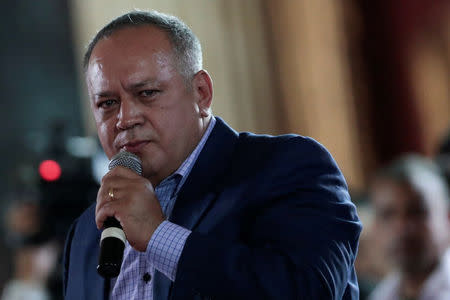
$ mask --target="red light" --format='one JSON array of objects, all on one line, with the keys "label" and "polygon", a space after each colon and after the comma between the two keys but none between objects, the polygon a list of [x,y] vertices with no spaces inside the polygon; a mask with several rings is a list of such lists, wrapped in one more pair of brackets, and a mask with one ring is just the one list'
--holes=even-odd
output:
[{"label": "red light", "polygon": [[61,170],[60,166],[56,161],[52,160],[45,160],[40,164],[39,169],[39,173],[42,178],[47,181],[54,181],[59,179],[61,175]]}]

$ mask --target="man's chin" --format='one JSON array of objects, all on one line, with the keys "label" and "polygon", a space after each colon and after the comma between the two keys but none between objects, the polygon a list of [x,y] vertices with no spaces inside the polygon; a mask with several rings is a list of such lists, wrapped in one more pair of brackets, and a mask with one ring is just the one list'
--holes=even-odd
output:
[{"label": "man's chin", "polygon": [[150,162],[148,161],[143,160],[143,172],[142,176],[146,178],[152,183],[153,187],[157,187],[155,186],[160,183],[160,178],[161,168],[157,165],[155,161]]}]

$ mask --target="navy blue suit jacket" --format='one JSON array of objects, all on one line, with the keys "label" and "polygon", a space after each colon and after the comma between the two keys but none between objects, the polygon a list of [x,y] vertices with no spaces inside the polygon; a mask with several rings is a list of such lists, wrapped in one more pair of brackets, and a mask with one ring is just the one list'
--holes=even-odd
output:
[{"label": "navy blue suit jacket", "polygon": [[[355,207],[350,200],[345,181],[336,164],[326,149],[312,139],[293,135],[275,137],[235,132],[218,117],[217,122],[198,159],[180,192],[170,220],[193,231],[186,241],[178,266],[175,282],[169,280],[157,271],[154,277],[154,299],[358,299],[358,288],[354,265],[361,226]],[[64,257],[64,292],[66,299],[107,299],[110,285],[96,273],[100,232],[95,227],[94,205],[75,221],[68,235]]]}]

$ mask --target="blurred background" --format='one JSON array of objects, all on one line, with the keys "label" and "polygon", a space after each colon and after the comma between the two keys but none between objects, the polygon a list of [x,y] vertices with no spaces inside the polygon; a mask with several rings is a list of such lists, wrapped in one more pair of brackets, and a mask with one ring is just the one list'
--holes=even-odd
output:
[{"label": "blurred background", "polygon": [[[2,238],[0,242],[0,291],[19,289],[30,292],[28,299],[60,299],[60,259],[65,233],[71,223],[95,198],[98,180],[105,172],[107,160],[99,145],[86,91],[81,66],[82,57],[88,42],[101,27],[113,18],[132,9],[153,9],[178,16],[192,28],[203,44],[204,66],[212,76],[214,84],[213,112],[237,130],[271,134],[294,133],[313,137],[329,149],[343,171],[365,227],[362,238],[367,239],[373,217],[366,195],[368,185],[376,169],[403,154],[412,152],[435,159],[449,132],[450,121],[450,6],[447,0],[386,0],[374,1],[354,0],[340,1],[318,0],[145,0],[137,1],[105,0],[16,0],[3,3],[0,21],[1,62],[0,86],[3,93],[1,115],[5,127],[1,132],[0,156],[4,158],[0,168],[0,209]],[[384,276],[389,267],[376,265],[376,259],[364,252],[364,261],[358,263],[358,268],[375,282]]]}]

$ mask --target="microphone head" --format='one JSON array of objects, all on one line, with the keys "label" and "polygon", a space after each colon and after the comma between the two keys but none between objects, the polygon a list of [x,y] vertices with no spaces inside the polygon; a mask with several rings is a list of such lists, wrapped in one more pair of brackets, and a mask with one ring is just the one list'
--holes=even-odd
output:
[{"label": "microphone head", "polygon": [[136,155],[132,153],[125,151],[120,151],[120,152],[113,156],[110,161],[108,166],[109,170],[110,170],[117,166],[122,166],[128,168],[133,171],[142,176],[142,163],[139,157]]}]

